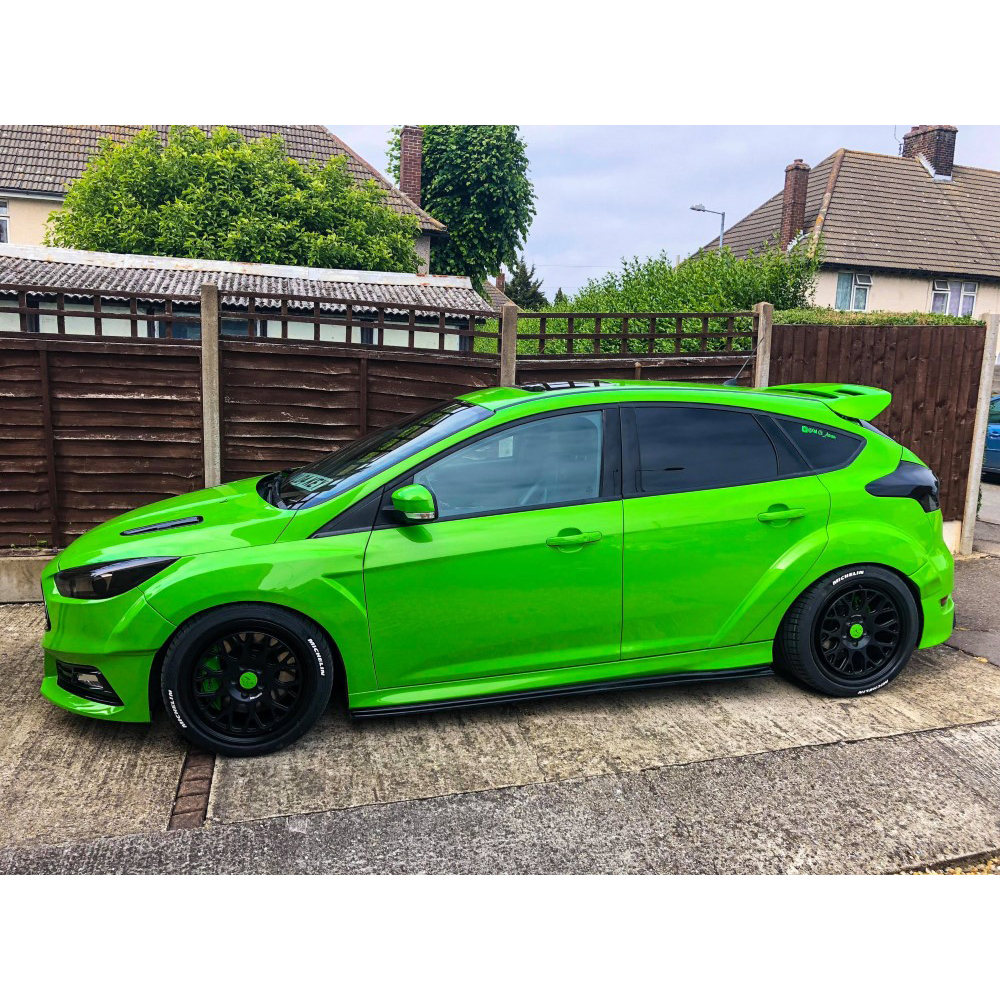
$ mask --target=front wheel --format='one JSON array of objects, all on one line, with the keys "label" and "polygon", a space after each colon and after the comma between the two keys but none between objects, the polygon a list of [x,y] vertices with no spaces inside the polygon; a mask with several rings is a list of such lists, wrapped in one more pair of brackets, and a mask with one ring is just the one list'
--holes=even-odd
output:
[{"label": "front wheel", "polygon": [[333,656],[326,638],[311,622],[285,609],[261,604],[241,604],[207,612],[186,623],[173,638],[165,654],[161,683],[164,703],[174,724],[188,740],[210,751],[233,756],[256,756],[272,752],[293,743],[315,723],[329,701],[333,683]]},{"label": "front wheel", "polygon": [[919,639],[919,609],[909,587],[891,571],[875,565],[858,565],[837,570],[820,579],[797,599],[783,619],[775,644],[775,666],[779,673],[787,674],[821,693],[841,697],[866,695],[888,684],[907,664]]}]

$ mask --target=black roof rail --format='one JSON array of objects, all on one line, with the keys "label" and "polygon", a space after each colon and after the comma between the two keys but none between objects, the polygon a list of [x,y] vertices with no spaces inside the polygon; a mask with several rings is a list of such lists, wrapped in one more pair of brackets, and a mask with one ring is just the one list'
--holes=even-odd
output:
[{"label": "black roof rail", "polygon": [[575,388],[592,388],[616,384],[605,380],[593,379],[595,380],[583,380],[548,382],[519,383],[516,388],[531,392],[541,392]]}]

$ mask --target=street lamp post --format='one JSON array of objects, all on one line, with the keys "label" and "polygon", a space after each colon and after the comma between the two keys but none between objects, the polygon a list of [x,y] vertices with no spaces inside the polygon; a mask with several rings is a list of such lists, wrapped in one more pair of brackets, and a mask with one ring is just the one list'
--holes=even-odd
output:
[{"label": "street lamp post", "polygon": [[720,215],[720,224],[719,245],[720,251],[723,247],[725,227],[725,212],[707,209],[703,204],[692,205],[690,210]]}]

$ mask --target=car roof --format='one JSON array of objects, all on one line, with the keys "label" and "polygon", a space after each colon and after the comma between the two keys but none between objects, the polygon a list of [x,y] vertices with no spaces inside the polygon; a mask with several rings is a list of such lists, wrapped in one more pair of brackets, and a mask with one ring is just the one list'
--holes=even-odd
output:
[{"label": "car roof", "polygon": [[528,382],[512,387],[500,387],[477,390],[461,397],[465,401],[496,411],[532,402],[565,400],[568,396],[582,399],[598,393],[604,402],[618,402],[653,397],[675,401],[684,400],[776,410],[790,409],[794,412],[812,415],[818,419],[827,419],[832,412],[842,417],[870,419],[887,406],[891,398],[888,392],[867,387],[838,384],[799,384],[772,386],[760,388],[686,382],[595,379],[567,381]]}]

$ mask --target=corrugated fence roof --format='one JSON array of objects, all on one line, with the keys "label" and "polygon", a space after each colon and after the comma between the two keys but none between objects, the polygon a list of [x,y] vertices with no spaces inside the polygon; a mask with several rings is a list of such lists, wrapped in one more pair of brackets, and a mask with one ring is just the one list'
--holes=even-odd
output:
[{"label": "corrugated fence roof", "polygon": [[[245,305],[248,299],[232,293],[279,294],[326,297],[381,303],[436,312],[451,310],[493,311],[493,306],[473,289],[469,278],[357,271],[129,255],[28,246],[0,245],[0,292],[16,285],[85,289],[109,293],[105,297],[136,295],[148,300],[166,294],[198,296],[202,284],[218,285],[225,305]],[[345,306],[326,302],[320,307],[327,312],[344,312]]]}]

